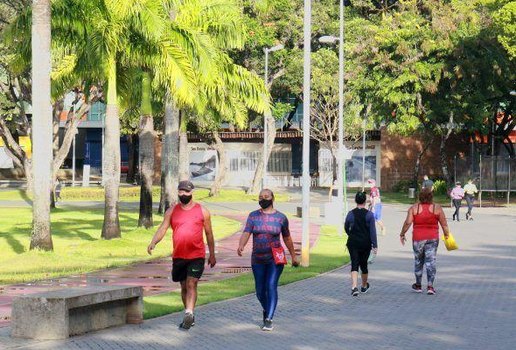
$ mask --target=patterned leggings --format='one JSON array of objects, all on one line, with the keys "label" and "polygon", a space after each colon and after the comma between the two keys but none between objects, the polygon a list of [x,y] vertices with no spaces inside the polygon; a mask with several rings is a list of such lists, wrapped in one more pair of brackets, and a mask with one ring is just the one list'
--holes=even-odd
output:
[{"label": "patterned leggings", "polygon": [[415,275],[417,284],[421,285],[423,273],[423,265],[426,266],[428,285],[432,286],[435,278],[436,272],[436,256],[439,240],[437,239],[428,240],[414,241],[413,248],[415,260]]}]

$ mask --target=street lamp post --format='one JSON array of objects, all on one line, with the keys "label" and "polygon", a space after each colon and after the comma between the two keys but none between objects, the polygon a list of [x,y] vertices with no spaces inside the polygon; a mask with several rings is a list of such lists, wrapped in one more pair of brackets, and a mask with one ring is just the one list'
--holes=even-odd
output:
[{"label": "street lamp post", "polygon": [[[264,115],[264,133],[263,156],[263,160],[264,166],[262,182],[262,189],[266,188],[267,169],[268,161],[267,153],[268,145],[267,147],[268,141],[268,125],[267,123],[270,116],[268,109]],[[268,89],[268,69],[269,53],[283,49],[284,45],[280,44],[270,48],[264,48],[265,58],[265,68],[264,81],[266,89]]]},{"label": "street lamp post", "polygon": [[310,223],[309,219],[310,203],[310,174],[309,170],[310,164],[310,109],[311,105],[310,96],[311,60],[311,0],[304,0],[304,42],[303,89],[303,137],[302,162],[303,166],[302,173],[302,235],[301,266],[309,266],[309,254],[310,234],[309,227]]},{"label": "street lamp post", "polygon": [[76,163],[76,134],[74,134],[73,143],[73,150],[72,169],[72,187],[76,186],[75,185]]},{"label": "street lamp post", "polygon": [[363,118],[363,123],[362,128],[363,126],[362,145],[362,191],[366,190],[365,189],[365,161],[366,141],[366,117]]},{"label": "street lamp post", "polygon": [[339,20],[340,24],[339,33],[339,37],[331,36],[323,36],[319,38],[319,42],[324,43],[334,43],[339,42],[339,100],[338,123],[338,156],[337,161],[338,171],[337,175],[338,189],[338,200],[340,211],[340,218],[338,228],[339,235],[342,235],[345,213],[347,210],[347,199],[344,198],[344,193],[346,185],[344,179],[344,155],[345,151],[344,144],[344,124],[343,120],[344,104],[344,24],[344,0],[340,0],[339,9]]}]

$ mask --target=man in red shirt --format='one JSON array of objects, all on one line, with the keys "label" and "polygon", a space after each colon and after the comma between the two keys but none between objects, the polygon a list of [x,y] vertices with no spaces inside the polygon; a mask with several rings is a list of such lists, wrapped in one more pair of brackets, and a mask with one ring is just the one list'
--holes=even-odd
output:
[{"label": "man in red shirt", "polygon": [[205,258],[205,247],[203,239],[203,231],[204,231],[209,249],[208,265],[213,268],[216,263],[213,234],[210,214],[208,210],[192,200],[192,193],[195,186],[189,181],[180,181],[178,188],[178,195],[179,203],[168,209],[161,224],[146,251],[151,254],[156,245],[163,239],[169,227],[172,227],[173,254],[172,281],[181,283],[181,291],[182,299],[185,309],[185,314],[180,328],[188,330],[195,324],[194,315],[194,309],[197,298],[197,286],[204,270]]}]

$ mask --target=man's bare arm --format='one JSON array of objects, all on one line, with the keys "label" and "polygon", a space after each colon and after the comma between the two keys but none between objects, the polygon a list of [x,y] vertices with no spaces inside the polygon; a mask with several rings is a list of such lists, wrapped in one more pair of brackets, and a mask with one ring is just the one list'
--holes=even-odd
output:
[{"label": "man's bare arm", "polygon": [[208,261],[210,267],[214,267],[216,263],[215,252],[215,246],[212,226],[211,219],[211,215],[209,211],[205,208],[204,207],[202,208],[204,219],[204,228],[206,239],[209,249],[209,253],[210,255]]},{"label": "man's bare arm", "polygon": [[164,218],[157,231],[153,237],[147,249],[148,254],[150,255],[152,254],[152,250],[155,248],[156,244],[160,242],[164,237],[167,231],[170,227],[170,221],[173,208],[169,208],[165,213]]}]

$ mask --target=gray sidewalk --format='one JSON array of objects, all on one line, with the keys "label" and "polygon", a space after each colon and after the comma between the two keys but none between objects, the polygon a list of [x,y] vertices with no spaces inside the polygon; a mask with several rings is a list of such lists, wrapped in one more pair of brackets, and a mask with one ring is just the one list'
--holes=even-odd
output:
[{"label": "gray sidewalk", "polygon": [[[390,206],[385,209],[385,220],[388,230],[387,236],[380,238],[380,251],[377,260],[370,268],[372,289],[369,294],[354,298],[350,297],[350,286],[347,267],[307,280],[281,287],[274,332],[266,333],[259,329],[261,314],[258,303],[253,295],[203,306],[197,309],[196,326],[187,333],[177,329],[182,314],[175,314],[148,321],[139,326],[124,326],[86,335],[61,342],[35,342],[9,339],[7,329],[0,330],[0,348],[65,349],[271,349],[489,349],[503,350],[514,349],[516,316],[516,213],[476,210],[475,221],[450,223],[452,231],[457,239],[460,250],[448,253],[442,244],[439,248],[436,285],[437,295],[430,296],[411,293],[413,259],[410,245],[403,247],[399,244],[398,235],[406,208]],[[450,217],[451,209],[445,209]]]}]

